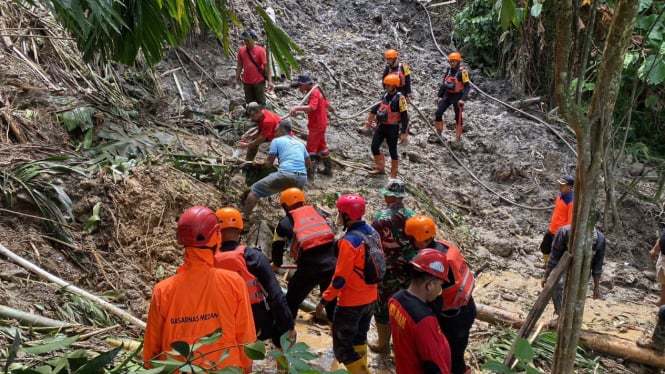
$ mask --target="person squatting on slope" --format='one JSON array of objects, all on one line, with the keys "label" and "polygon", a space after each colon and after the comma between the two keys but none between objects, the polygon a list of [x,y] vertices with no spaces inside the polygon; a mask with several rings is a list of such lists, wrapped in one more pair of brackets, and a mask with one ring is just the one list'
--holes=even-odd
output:
[{"label": "person squatting on slope", "polygon": [[307,181],[307,171],[311,166],[311,161],[304,145],[291,135],[291,125],[287,120],[283,120],[278,126],[275,131],[275,137],[271,143],[267,158],[264,163],[259,163],[255,162],[255,167],[261,167],[268,168],[273,166],[275,159],[279,161],[279,167],[277,171],[272,173],[253,184],[246,199],[244,212],[246,220],[250,218],[252,212],[260,198],[264,198],[280,192],[287,188],[294,187],[302,189]]},{"label": "person squatting on slope", "polygon": [[256,102],[265,106],[266,102],[265,90],[267,81],[269,90],[273,89],[272,75],[270,71],[265,49],[261,46],[255,44],[258,35],[252,30],[242,32],[241,37],[243,44],[239,49],[237,55],[237,63],[235,75],[232,83],[235,88],[242,75],[242,80],[245,99],[245,103]]},{"label": "person squatting on slope", "polygon": [[435,314],[428,304],[434,301],[440,295],[443,282],[448,278],[448,265],[446,255],[434,249],[427,248],[421,250],[415,258],[410,261],[411,269],[411,278],[408,288],[396,292],[389,301],[390,328],[394,343],[395,351],[395,368],[397,374],[421,374],[450,373],[451,363],[451,351],[447,340],[441,330]]},{"label": "person squatting on slope", "polygon": [[239,149],[247,148],[246,159],[248,161],[253,161],[258,151],[260,145],[266,142],[271,142],[274,138],[275,134],[275,130],[281,121],[281,119],[279,115],[262,107],[261,105],[255,102],[252,102],[247,105],[246,112],[250,119],[255,123],[256,123],[258,132],[255,137],[247,142],[241,140],[238,145]]},{"label": "person squatting on slope", "polygon": [[[601,299],[600,278],[602,276],[606,247],[606,243],[604,234],[594,227],[593,234],[591,268],[591,274],[593,281],[593,299]],[[541,280],[541,286],[544,286],[550,274],[559,262],[564,252],[568,251],[568,245],[570,237],[571,225],[565,225],[558,229],[552,243],[552,249],[545,271]],[[563,298],[564,287],[566,276],[564,274],[559,281],[552,294],[552,299],[556,314],[560,314]]]},{"label": "person squatting on slope", "polygon": [[343,225],[346,231],[343,237],[337,241],[338,252],[338,259],[331,285],[324,292],[316,309],[316,313],[321,313],[325,305],[329,303],[337,296],[338,299],[332,322],[333,350],[336,359],[345,365],[346,369],[353,374],[369,373],[367,362],[367,335],[377,297],[377,284],[367,284],[362,276],[365,263],[364,259],[366,248],[362,235],[373,237],[375,241],[380,241],[378,233],[362,219],[366,208],[365,200],[358,194],[346,194],[339,197],[336,203],[338,214],[338,223]]},{"label": "person squatting on slope", "polygon": [[555,203],[550,222],[550,226],[544,235],[540,246],[540,250],[543,255],[543,265],[536,265],[537,267],[546,268],[552,248],[552,243],[554,236],[560,227],[571,224],[572,220],[574,201],[574,177],[567,175],[557,180],[559,187],[559,192],[556,197]]},{"label": "person squatting on slope", "polygon": [[411,85],[411,73],[407,64],[399,61],[399,52],[395,49],[387,49],[384,54],[386,65],[382,75],[382,79],[391,74],[397,75],[400,80],[397,90],[409,101],[412,92]]},{"label": "person squatting on slope", "polygon": [[[308,133],[306,148],[312,159],[320,158],[325,168],[320,172],[328,176],[332,176],[332,161],[326,140],[326,132],[328,125],[328,111],[335,111],[330,105],[321,88],[317,87],[311,94],[306,105],[292,107],[289,111],[290,116],[295,116],[297,112],[307,113],[308,121],[307,127]],[[301,92],[306,93],[312,90],[314,84],[309,74],[302,74],[298,76],[298,87]],[[313,176],[313,170],[310,170],[310,176]]]},{"label": "person squatting on slope", "polygon": [[[167,355],[162,353],[173,350],[171,344],[177,341],[183,341],[191,345],[198,339],[219,329],[223,331],[221,338],[212,344],[201,345],[193,354],[196,358],[192,363],[205,369],[216,370],[226,367],[238,367],[248,374],[252,367],[252,362],[245,354],[243,345],[255,342],[256,336],[253,317],[245,282],[237,273],[214,268],[214,255],[221,243],[221,236],[219,222],[214,212],[207,207],[195,206],[188,209],[179,217],[177,227],[177,244],[184,246],[184,264],[175,275],[161,281],[154,287],[150,304],[144,340],[143,357],[146,367],[151,368],[150,360],[165,360]],[[225,355],[229,355],[220,362],[216,362]],[[184,357],[178,356],[174,358],[184,361]]]},{"label": "person squatting on slope", "polygon": [[386,273],[379,285],[379,295],[376,309],[374,313],[378,338],[376,342],[368,344],[371,350],[378,353],[390,353],[390,329],[388,323],[388,302],[394,293],[409,286],[409,275],[406,267],[411,259],[416,255],[417,251],[404,232],[405,223],[411,217],[417,214],[413,211],[404,207],[403,200],[407,195],[406,184],[400,179],[389,179],[388,183],[380,192],[384,197],[386,208],[375,215],[371,226],[379,233],[386,263]]},{"label": "person squatting on slope", "polygon": [[383,174],[385,170],[385,155],[381,152],[380,147],[385,138],[388,147],[391,159],[391,163],[390,178],[396,178],[398,173],[399,157],[397,147],[398,139],[401,143],[405,143],[408,139],[409,120],[407,111],[408,105],[406,98],[396,89],[399,85],[399,78],[394,74],[389,74],[383,80],[386,91],[382,97],[381,102],[372,108],[363,127],[370,127],[374,129],[371,146],[371,151],[373,155],[376,167],[368,174],[373,175]]},{"label": "person squatting on slope", "polygon": [[290,331],[290,337],[294,342],[296,334],[293,317],[287,305],[284,295],[267,258],[260,249],[248,247],[240,243],[240,238],[244,225],[240,212],[236,209],[231,207],[225,207],[218,210],[215,214],[219,220],[222,237],[221,249],[214,255],[214,267],[238,273],[244,279],[249,296],[254,319],[255,327],[259,340],[271,339],[277,347],[281,347],[280,338],[283,334]]},{"label": "person squatting on slope", "polygon": [[[304,193],[296,187],[284,190],[280,196],[280,203],[287,214],[280,219],[276,227],[272,244],[272,269],[277,272],[283,264],[283,251],[288,250],[292,259],[297,265],[297,269],[289,281],[286,297],[287,303],[294,319],[297,315],[299,306],[311,291],[318,285],[321,294],[329,287],[333,277],[337,260],[334,251],[334,232],[320,211],[316,209],[311,205],[306,205],[306,199]],[[336,298],[325,306],[327,317],[331,321],[336,305]]]},{"label": "person squatting on slope", "polygon": [[443,115],[448,107],[452,105],[455,114],[456,128],[456,142],[461,139],[463,123],[460,117],[461,113],[469,94],[471,86],[468,72],[465,67],[461,65],[462,58],[459,52],[454,52],[448,55],[449,65],[444,75],[443,81],[438,91],[435,103],[438,105],[435,114],[435,126],[438,136],[430,136],[429,141],[435,143],[439,143],[445,125]]},{"label": "person squatting on slope", "polygon": [[445,254],[448,261],[449,272],[442,287],[442,293],[430,305],[436,313],[441,330],[446,337],[450,346],[452,361],[451,373],[456,374],[471,373],[471,367],[465,364],[464,354],[469,341],[470,330],[476,318],[477,310],[472,294],[475,284],[474,276],[458,248],[451,243],[441,240],[435,240],[436,228],[434,221],[428,216],[418,215],[407,220],[405,227],[406,234],[411,237],[415,246],[420,249],[427,248],[433,248]]}]

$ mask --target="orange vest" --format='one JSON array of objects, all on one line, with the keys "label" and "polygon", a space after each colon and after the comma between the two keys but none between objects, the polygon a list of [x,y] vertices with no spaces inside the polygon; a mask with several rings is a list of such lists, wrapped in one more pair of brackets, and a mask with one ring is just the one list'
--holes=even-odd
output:
[{"label": "orange vest", "polygon": [[377,111],[377,115],[383,111],[387,114],[386,120],[381,122],[381,124],[388,125],[395,125],[400,123],[401,119],[401,114],[398,109],[398,111],[392,111],[391,106],[392,102],[399,101],[399,96],[401,95],[398,91],[390,102],[383,100],[380,104]]},{"label": "orange vest", "polygon": [[459,93],[463,91],[464,89],[464,84],[461,80],[457,78],[458,73],[465,69],[461,66],[455,74],[451,74],[451,69],[449,69],[444,79],[444,83],[448,84],[452,83],[454,87],[455,88],[447,90],[448,93],[453,94]]},{"label": "orange vest", "polygon": [[442,289],[443,304],[442,309],[444,311],[453,309],[457,309],[468,304],[475,286],[475,279],[468,265],[458,249],[453,244],[440,240],[439,242],[448,247],[448,251],[445,253],[447,258],[450,269],[454,276],[455,280],[454,284],[446,288]]},{"label": "orange vest", "polygon": [[265,293],[257,278],[248,271],[244,257],[245,247],[244,245],[238,245],[233,251],[217,251],[214,256],[214,267],[224,269],[238,273],[246,283],[251,304],[255,304],[264,300],[265,298]]},{"label": "orange vest", "polygon": [[324,244],[331,243],[334,239],[334,233],[326,220],[310,205],[305,205],[289,212],[293,219],[293,230],[294,236],[291,241],[291,256],[296,262],[302,252]]}]

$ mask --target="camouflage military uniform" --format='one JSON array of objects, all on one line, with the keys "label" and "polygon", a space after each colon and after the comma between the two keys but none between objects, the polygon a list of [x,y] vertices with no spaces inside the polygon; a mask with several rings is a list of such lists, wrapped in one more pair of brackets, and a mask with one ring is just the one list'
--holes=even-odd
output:
[{"label": "camouflage military uniform", "polygon": [[404,232],[404,226],[407,219],[415,215],[415,212],[404,207],[403,203],[398,202],[390,205],[388,209],[378,212],[375,216],[372,222],[372,227],[380,234],[386,261],[386,273],[379,287],[379,297],[377,305],[377,309],[374,314],[377,323],[388,323],[388,312],[387,308],[390,297],[398,290],[407,288],[410,280],[408,274],[404,267],[409,261],[415,257],[417,250],[407,238]]}]

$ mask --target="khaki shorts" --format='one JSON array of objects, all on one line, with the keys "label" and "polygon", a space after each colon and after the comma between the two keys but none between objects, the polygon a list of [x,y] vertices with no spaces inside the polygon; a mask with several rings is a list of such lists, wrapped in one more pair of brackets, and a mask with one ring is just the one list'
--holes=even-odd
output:
[{"label": "khaki shorts", "polygon": [[657,282],[662,285],[665,285],[665,256],[662,255],[664,254],[659,254],[659,256],[656,264]]}]

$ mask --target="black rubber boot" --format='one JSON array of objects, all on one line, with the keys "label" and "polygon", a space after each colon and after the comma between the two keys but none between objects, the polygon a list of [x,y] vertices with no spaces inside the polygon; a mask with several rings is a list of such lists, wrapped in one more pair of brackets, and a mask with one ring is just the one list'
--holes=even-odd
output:
[{"label": "black rubber boot", "polygon": [[323,156],[322,158],[322,162],[325,168],[321,170],[320,173],[327,176],[332,176],[332,159],[328,156]]}]

